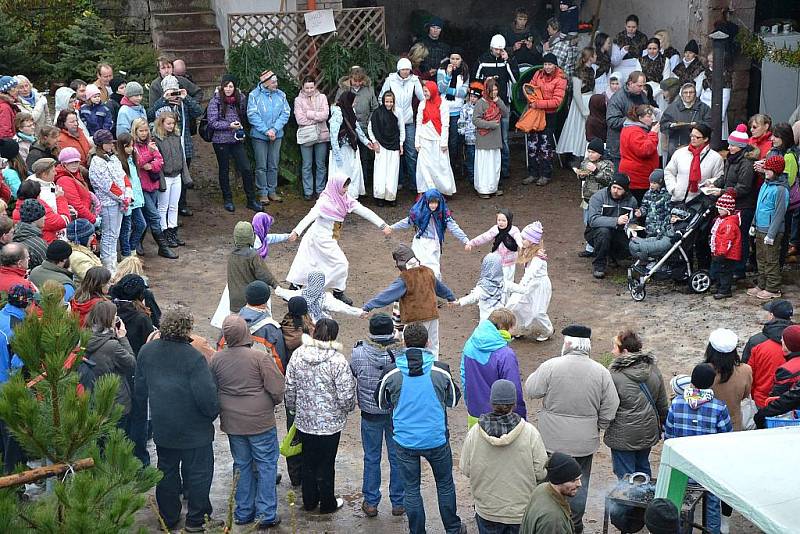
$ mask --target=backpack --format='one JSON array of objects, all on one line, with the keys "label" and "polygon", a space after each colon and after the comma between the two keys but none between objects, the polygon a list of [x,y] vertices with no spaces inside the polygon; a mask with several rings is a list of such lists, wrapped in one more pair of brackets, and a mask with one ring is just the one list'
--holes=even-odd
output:
[{"label": "backpack", "polygon": [[[271,355],[281,373],[285,375],[285,369],[275,346],[269,341],[262,337],[253,334],[269,323],[276,327],[281,331],[281,326],[270,317],[266,317],[248,327],[253,343],[252,348],[265,352]],[[218,351],[223,349],[226,343],[223,335],[219,341],[217,347]]]},{"label": "backpack", "polygon": [[208,107],[207,105],[199,121],[197,130],[199,135],[204,141],[208,142],[212,142],[213,136],[213,129],[209,127],[208,114]]}]

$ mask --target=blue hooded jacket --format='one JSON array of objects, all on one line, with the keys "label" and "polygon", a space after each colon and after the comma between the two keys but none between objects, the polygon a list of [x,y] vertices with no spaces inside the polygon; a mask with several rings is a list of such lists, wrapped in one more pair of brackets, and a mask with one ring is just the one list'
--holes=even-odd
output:
[{"label": "blue hooded jacket", "polygon": [[268,130],[275,130],[277,140],[284,136],[284,128],[290,118],[290,107],[284,91],[279,90],[271,91],[259,85],[248,95],[247,116],[251,126],[250,136],[255,139],[268,140],[267,134]]},{"label": "blue hooded jacket", "polygon": [[10,304],[6,304],[0,312],[0,384],[7,382],[13,372],[23,367],[23,363],[17,355],[11,353],[10,344],[13,337],[13,332],[12,323],[21,322],[25,317],[25,310],[19,308]]},{"label": "blue hooded jacket", "polygon": [[491,387],[494,382],[500,379],[506,379],[515,384],[517,391],[517,402],[514,411],[524,419],[527,414],[523,396],[518,362],[515,354],[494,324],[487,320],[482,320],[465,344],[461,364],[461,377],[467,411],[470,416],[475,417],[492,412],[490,397]]}]

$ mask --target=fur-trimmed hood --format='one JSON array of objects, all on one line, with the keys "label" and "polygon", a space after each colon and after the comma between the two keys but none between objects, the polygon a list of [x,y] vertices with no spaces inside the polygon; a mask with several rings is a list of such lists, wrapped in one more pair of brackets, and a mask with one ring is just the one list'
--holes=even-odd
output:
[{"label": "fur-trimmed hood", "polygon": [[[340,78],[338,82],[338,86],[343,90],[348,91],[351,89],[350,79],[350,75],[345,75]],[[372,87],[372,81],[370,77],[366,75],[364,84],[362,87],[366,88],[367,87]]]},{"label": "fur-trimmed hood", "polygon": [[336,341],[322,341],[314,339],[309,334],[303,334],[302,339],[302,357],[308,361],[311,365],[317,365],[324,362],[341,353],[343,348],[342,344]]},{"label": "fur-trimmed hood", "polygon": [[649,378],[650,374],[651,366],[655,365],[656,361],[655,357],[645,353],[634,353],[616,358],[609,367],[609,371],[612,373],[618,372],[623,374],[631,380],[635,382],[644,382]]}]

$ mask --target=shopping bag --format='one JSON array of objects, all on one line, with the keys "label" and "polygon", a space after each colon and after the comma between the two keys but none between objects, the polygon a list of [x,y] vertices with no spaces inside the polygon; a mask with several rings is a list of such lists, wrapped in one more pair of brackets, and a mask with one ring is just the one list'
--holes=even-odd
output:
[{"label": "shopping bag", "polygon": [[279,450],[284,457],[289,458],[297,455],[302,452],[302,444],[299,440],[299,436],[297,436],[297,431],[295,425],[292,424],[287,434],[281,442]]}]

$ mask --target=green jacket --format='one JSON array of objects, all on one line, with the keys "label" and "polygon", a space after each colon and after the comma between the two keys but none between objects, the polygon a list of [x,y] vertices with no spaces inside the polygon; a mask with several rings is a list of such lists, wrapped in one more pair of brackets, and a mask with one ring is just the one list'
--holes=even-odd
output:
[{"label": "green jacket", "polygon": [[537,486],[533,493],[531,501],[526,510],[520,528],[520,534],[574,534],[574,527],[571,519],[569,503],[566,498],[555,491],[550,483],[546,482]]},{"label": "green jacket", "polygon": [[73,279],[73,273],[69,270],[58,266],[46,260],[30,271],[29,279],[41,290],[46,280],[54,280],[65,287],[65,300],[69,300],[74,292],[75,286]]}]

